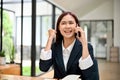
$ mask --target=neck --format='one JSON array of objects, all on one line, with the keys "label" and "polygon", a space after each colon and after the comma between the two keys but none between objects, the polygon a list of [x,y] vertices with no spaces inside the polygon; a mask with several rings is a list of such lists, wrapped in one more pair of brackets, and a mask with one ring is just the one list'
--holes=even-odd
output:
[{"label": "neck", "polygon": [[74,38],[69,38],[71,39],[66,38],[68,39],[64,38],[63,44],[66,49],[71,43],[72,45],[72,42],[76,39]]}]

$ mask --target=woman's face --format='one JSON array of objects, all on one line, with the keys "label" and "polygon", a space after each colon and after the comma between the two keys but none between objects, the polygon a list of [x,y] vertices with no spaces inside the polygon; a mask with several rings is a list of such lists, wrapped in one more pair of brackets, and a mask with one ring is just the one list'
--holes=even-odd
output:
[{"label": "woman's face", "polygon": [[75,21],[74,17],[70,16],[72,15],[67,14],[67,15],[63,17],[59,25],[59,28],[60,32],[64,38],[70,38],[74,37],[75,31],[75,29],[77,25]]}]

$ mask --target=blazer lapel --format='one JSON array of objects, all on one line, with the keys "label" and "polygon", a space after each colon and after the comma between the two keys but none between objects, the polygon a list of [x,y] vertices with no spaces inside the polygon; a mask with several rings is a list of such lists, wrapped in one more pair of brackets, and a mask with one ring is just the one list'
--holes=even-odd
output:
[{"label": "blazer lapel", "polygon": [[60,71],[63,70],[65,72],[64,62],[63,61],[62,48],[62,44],[58,44],[60,45],[57,45],[56,52],[57,53],[55,59],[57,63],[58,64],[59,64]]},{"label": "blazer lapel", "polygon": [[[81,48],[80,47],[81,43],[76,39],[76,41],[70,55],[70,57],[67,64],[67,71],[69,69],[73,62],[76,58],[78,54],[81,54],[78,52],[81,52],[79,51],[83,49]],[[82,46],[81,45],[81,47],[82,47]]]}]

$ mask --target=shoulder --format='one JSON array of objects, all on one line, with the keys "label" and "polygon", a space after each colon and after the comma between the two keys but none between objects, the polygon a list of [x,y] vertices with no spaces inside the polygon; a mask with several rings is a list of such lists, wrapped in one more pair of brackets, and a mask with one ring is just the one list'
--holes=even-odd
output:
[{"label": "shoulder", "polygon": [[62,44],[62,42],[56,43],[55,41],[52,45],[52,49],[54,49],[61,46]]},{"label": "shoulder", "polygon": [[[79,41],[77,38],[75,43],[79,45],[82,45],[80,41]],[[88,42],[88,47],[92,47],[92,46],[91,42]]]},{"label": "shoulder", "polygon": [[[86,43],[88,44],[88,48],[89,50],[93,50],[93,46],[92,46],[91,42]],[[75,45],[82,46],[81,42],[77,39],[76,40]]]},{"label": "shoulder", "polygon": [[93,48],[93,47],[91,43],[89,41],[88,44],[88,48],[94,49]]}]

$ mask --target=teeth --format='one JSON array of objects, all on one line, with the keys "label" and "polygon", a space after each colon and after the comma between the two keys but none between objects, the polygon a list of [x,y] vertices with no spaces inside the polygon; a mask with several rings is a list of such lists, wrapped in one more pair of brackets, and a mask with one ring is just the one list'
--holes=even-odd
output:
[{"label": "teeth", "polygon": [[65,31],[66,32],[72,32],[72,30],[67,31],[69,30]]},{"label": "teeth", "polygon": [[68,33],[68,32],[72,32],[70,31],[64,31]]},{"label": "teeth", "polygon": [[73,31],[65,31],[65,33],[71,33]]}]

